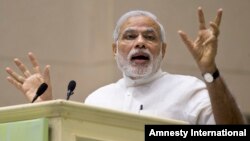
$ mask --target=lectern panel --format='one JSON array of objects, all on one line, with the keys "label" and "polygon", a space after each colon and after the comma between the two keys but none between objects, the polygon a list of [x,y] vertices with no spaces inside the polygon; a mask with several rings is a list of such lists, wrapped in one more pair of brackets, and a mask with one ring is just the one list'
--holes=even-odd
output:
[{"label": "lectern panel", "polygon": [[35,141],[48,141],[48,120],[44,118],[40,118],[40,119],[27,120],[23,121],[18,121],[5,123],[1,123],[0,126],[0,141]]}]

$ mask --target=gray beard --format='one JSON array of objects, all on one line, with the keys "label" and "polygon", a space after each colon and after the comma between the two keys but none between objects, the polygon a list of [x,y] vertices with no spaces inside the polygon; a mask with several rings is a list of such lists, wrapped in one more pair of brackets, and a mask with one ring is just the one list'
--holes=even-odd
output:
[{"label": "gray beard", "polygon": [[149,54],[150,56],[150,61],[148,64],[138,65],[133,65],[130,61],[131,56],[136,52],[137,52],[135,49],[131,50],[127,58],[124,58],[119,52],[117,47],[117,53],[115,57],[117,64],[118,68],[122,71],[125,76],[130,77],[130,78],[135,80],[136,79],[147,78],[151,76],[158,71],[161,65],[162,59],[162,52],[160,51],[159,55],[154,58],[151,53],[147,50],[143,49],[143,52],[145,52]]}]

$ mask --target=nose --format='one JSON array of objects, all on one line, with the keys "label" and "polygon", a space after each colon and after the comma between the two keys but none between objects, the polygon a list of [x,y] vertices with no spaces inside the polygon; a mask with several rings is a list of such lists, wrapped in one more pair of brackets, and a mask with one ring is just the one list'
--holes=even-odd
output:
[{"label": "nose", "polygon": [[145,48],[145,40],[144,39],[140,34],[137,38],[136,42],[136,46],[134,47],[139,48]]}]

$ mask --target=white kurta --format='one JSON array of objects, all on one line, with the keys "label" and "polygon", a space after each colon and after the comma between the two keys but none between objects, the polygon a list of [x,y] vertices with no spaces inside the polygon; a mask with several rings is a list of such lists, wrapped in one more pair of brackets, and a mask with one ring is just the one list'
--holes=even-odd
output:
[{"label": "white kurta", "polygon": [[85,103],[87,104],[129,112],[144,114],[155,116],[163,118],[173,119],[185,121],[191,124],[215,124],[214,118],[212,112],[211,105],[208,93],[206,86],[203,81],[191,76],[177,75],[166,73],[159,70],[156,74],[149,78],[141,80],[132,80],[125,76],[117,82],[100,88],[95,91],[86,98]]}]

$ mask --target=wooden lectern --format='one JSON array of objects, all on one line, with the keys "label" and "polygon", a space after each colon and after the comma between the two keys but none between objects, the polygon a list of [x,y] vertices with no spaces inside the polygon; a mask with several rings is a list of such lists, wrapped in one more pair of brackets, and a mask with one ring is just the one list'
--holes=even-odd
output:
[{"label": "wooden lectern", "polygon": [[62,100],[54,100],[37,103],[32,103],[3,107],[0,108],[0,141],[144,141],[144,124],[186,124],[185,122],[169,119],[164,119],[136,114],[101,108],[91,106],[78,102]]}]

